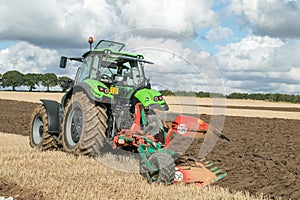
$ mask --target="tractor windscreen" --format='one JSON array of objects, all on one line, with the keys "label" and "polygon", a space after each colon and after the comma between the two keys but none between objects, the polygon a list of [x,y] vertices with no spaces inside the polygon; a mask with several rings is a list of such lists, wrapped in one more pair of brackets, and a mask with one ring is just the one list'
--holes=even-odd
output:
[{"label": "tractor windscreen", "polygon": [[96,46],[95,49],[108,49],[114,52],[119,52],[125,45],[121,43],[110,41],[105,40],[101,40]]},{"label": "tractor windscreen", "polygon": [[118,56],[114,57],[112,54],[109,58],[105,57],[102,58],[100,69],[99,67],[100,80],[104,82],[116,82],[117,84],[131,86],[135,87],[145,83],[145,78],[143,68],[143,63],[139,61],[132,59],[125,59]]},{"label": "tractor windscreen", "polygon": [[97,80],[111,84],[121,85],[133,87],[138,87],[143,84],[147,83],[147,79],[145,78],[144,71],[144,66],[143,68],[144,63],[151,63],[151,62],[138,58],[114,54],[91,53],[91,54],[85,57],[82,65],[79,69],[76,76],[76,82],[81,82],[87,79]]}]

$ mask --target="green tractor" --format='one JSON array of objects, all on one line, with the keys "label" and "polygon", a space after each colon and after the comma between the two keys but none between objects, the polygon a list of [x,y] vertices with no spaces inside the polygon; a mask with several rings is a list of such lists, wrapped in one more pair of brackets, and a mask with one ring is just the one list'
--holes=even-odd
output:
[{"label": "green tractor", "polygon": [[[93,38],[89,38],[90,50],[78,58],[61,57],[60,67],[65,69],[68,59],[82,63],[77,72],[74,85],[63,97],[60,103],[55,101],[42,99],[40,107],[34,112],[30,136],[30,145],[41,150],[56,149],[61,149],[66,152],[76,155],[86,155],[94,157],[100,155],[108,145],[113,149],[121,149],[139,153],[140,161],[140,173],[147,178],[149,182],[158,182],[169,184],[188,180],[203,186],[225,177],[226,173],[219,176],[214,171],[207,168],[204,164],[197,162],[193,168],[184,166],[176,166],[176,152],[170,149],[172,137],[176,135],[192,137],[199,136],[204,138],[209,125],[199,119],[187,116],[177,115],[159,115],[170,108],[159,91],[151,89],[151,85],[144,73],[144,65],[153,63],[144,59],[143,55],[120,52],[125,44],[111,41],[102,40],[92,49]],[[227,138],[219,131],[215,129],[214,133],[223,138]]]}]

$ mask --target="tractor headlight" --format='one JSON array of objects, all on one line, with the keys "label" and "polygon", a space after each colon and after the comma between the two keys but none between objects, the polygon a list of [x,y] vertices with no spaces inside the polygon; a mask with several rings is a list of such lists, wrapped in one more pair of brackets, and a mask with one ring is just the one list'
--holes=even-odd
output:
[{"label": "tractor headlight", "polygon": [[154,99],[155,102],[160,101],[164,100],[163,99],[163,97],[161,96],[155,96]]},{"label": "tractor headlight", "polygon": [[105,92],[103,93],[108,94],[109,93],[109,89],[107,88],[101,87],[103,86],[98,86],[98,90],[101,92]]}]

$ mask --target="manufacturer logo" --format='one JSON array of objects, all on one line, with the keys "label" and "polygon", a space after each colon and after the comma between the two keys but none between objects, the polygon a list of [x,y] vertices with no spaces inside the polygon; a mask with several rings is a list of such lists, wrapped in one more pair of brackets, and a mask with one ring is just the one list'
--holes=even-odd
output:
[{"label": "manufacturer logo", "polygon": [[175,176],[174,180],[177,181],[182,181],[183,179],[183,173],[179,171],[177,171],[175,172]]},{"label": "manufacturer logo", "polygon": [[187,130],[186,124],[180,124],[177,129],[178,133],[180,134],[184,134],[188,131]]}]

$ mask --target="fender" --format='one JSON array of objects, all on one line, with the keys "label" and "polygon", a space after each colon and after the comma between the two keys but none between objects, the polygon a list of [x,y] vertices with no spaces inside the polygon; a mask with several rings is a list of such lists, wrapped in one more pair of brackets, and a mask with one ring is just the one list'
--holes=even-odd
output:
[{"label": "fender", "polygon": [[60,110],[60,104],[57,102],[52,100],[48,100],[43,99],[39,100],[42,102],[46,110],[48,118],[48,132],[51,134],[59,134],[61,131],[60,122],[60,118],[59,114]]},{"label": "fender", "polygon": [[[97,97],[95,93],[93,93],[92,86],[85,82],[81,82],[77,84],[65,94],[62,98],[61,103],[63,107],[65,107],[68,100],[69,99],[70,99],[73,93],[81,91],[84,91],[87,95],[90,100],[95,102],[110,103],[112,102],[113,96],[109,94],[105,94],[102,96]],[[97,81],[98,85],[102,84],[102,83]]]},{"label": "fender", "polygon": [[166,102],[163,98],[161,93],[158,91],[152,89],[144,88],[138,91],[134,94],[134,98],[140,102],[141,102],[144,107],[155,108],[162,109],[166,111],[169,109],[169,108]]}]

